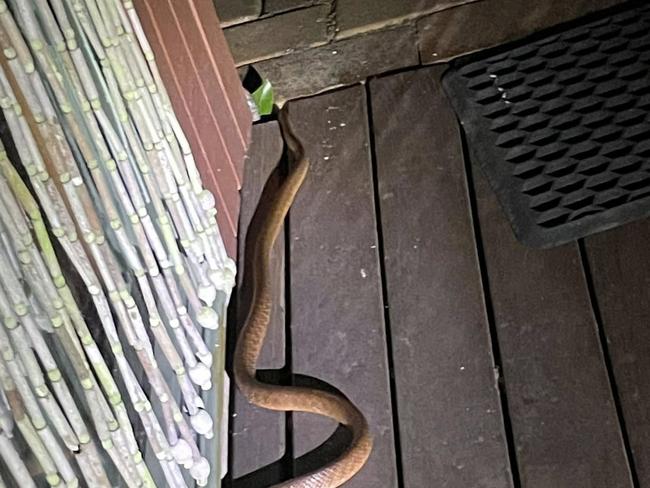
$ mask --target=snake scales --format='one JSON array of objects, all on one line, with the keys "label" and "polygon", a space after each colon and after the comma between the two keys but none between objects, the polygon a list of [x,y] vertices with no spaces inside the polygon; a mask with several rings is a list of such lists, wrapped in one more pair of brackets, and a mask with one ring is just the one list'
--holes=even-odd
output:
[{"label": "snake scales", "polygon": [[253,298],[249,313],[237,342],[234,358],[234,372],[236,383],[249,402],[263,408],[279,411],[296,411],[317,414],[331,418],[350,429],[353,439],[347,450],[335,460],[315,471],[274,486],[273,488],[334,488],[343,485],[359,471],[366,462],[372,449],[372,441],[365,416],[345,396],[308,387],[286,386],[261,382],[256,377],[256,365],[269,325],[273,299],[270,278],[270,263],[271,251],[288,212],[308,172],[309,164],[302,145],[293,132],[287,118],[287,113],[284,109],[279,116],[280,124],[288,149],[295,163],[293,169],[281,186],[273,202],[268,216],[254,242],[252,265]]}]

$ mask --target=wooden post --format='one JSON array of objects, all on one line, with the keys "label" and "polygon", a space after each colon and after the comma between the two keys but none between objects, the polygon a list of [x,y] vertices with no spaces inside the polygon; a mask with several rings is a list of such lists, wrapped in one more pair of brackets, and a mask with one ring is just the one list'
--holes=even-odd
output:
[{"label": "wooden post", "polygon": [[[189,142],[204,184],[215,195],[218,223],[228,255],[237,260],[237,231],[240,208],[240,191],[243,173],[244,160],[251,136],[252,118],[236,69],[211,0],[133,0],[143,27],[155,55],[159,70],[177,116]],[[223,383],[216,382],[214,392],[205,399],[207,410],[221,412],[215,419],[217,429],[221,429],[221,451],[217,452],[219,442],[202,443],[201,449],[209,459],[220,458],[220,468],[211,474],[208,485],[218,487],[227,467],[226,453],[228,398],[228,379],[224,372]],[[219,331],[209,331],[204,338],[208,344],[215,344],[220,354],[214,359],[223,365],[225,345],[225,311],[229,297],[219,296],[221,322]]]},{"label": "wooden post", "polygon": [[239,191],[241,187],[244,159],[250,138],[252,119],[236,69],[211,0],[134,0],[144,29],[154,51],[159,68],[176,113],[189,141],[206,187],[215,195],[218,212],[217,218],[228,254],[236,259],[236,242],[240,203]]}]

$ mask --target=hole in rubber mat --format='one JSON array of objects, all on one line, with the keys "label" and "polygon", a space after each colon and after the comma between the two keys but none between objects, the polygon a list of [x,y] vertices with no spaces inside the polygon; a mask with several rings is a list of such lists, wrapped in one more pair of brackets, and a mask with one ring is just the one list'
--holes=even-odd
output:
[{"label": "hole in rubber mat", "polygon": [[443,79],[443,84],[466,133],[471,158],[484,172],[510,220],[515,233],[522,242],[535,247],[550,247],[650,215],[650,36],[650,4],[634,1],[534,35],[527,39],[453,60]]}]

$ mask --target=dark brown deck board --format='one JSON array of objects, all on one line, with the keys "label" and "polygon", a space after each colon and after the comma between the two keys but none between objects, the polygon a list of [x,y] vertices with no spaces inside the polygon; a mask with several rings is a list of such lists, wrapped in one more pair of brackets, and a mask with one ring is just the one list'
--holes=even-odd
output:
[{"label": "dark brown deck board", "polygon": [[524,247],[516,241],[496,198],[478,169],[473,169],[479,215],[495,321],[503,365],[503,371],[522,486],[540,488],[628,488],[632,486],[618,421],[579,255],[577,245],[567,245],[549,250],[540,250]]},{"label": "dark brown deck board", "polygon": [[[277,188],[279,180],[276,170],[282,151],[283,142],[276,122],[253,126],[253,140],[250,154],[246,162],[242,193],[242,204],[240,217],[238,294],[237,307],[237,323],[240,328],[246,317],[251,299],[249,258],[252,250],[252,239],[247,237],[256,233],[268,207],[266,196],[261,196],[267,182],[267,195]],[[262,409],[250,405],[237,390],[234,399],[232,430],[232,478],[240,478],[281,459],[285,452],[285,414]],[[273,312],[268,334],[258,364],[259,369],[279,369],[285,366],[284,305],[284,239],[281,233],[274,249],[272,260],[272,276],[275,292]],[[279,467],[263,476],[266,483],[279,481],[283,474]],[[257,478],[233,484],[238,487],[257,487],[261,485]],[[258,208],[261,197],[263,201]]]},{"label": "dark brown deck board", "polygon": [[371,80],[370,87],[384,247],[384,255],[394,359],[394,364],[405,487],[444,486],[450,488],[485,487],[497,488],[512,487],[512,482],[498,389],[494,380],[494,366],[468,199],[462,148],[455,117],[438,83],[443,69],[437,67]]},{"label": "dark brown deck board", "polygon": [[[291,352],[285,358],[281,308],[261,366],[266,369],[291,366],[294,373],[322,379],[346,392],[369,416],[378,446],[368,467],[346,487],[415,488],[430,486],[512,488],[650,488],[650,418],[647,412],[650,390],[646,375],[650,365],[650,247],[650,221],[640,222],[586,239],[583,247],[574,244],[550,250],[534,250],[518,244],[492,192],[478,169],[471,168],[467,193],[460,143],[452,114],[437,89],[438,67],[387,76],[369,82],[374,137],[369,137],[365,90],[358,86],[290,103],[291,118],[315,164],[289,218],[290,247],[287,297]],[[264,487],[289,476],[288,455],[300,456],[326,440],[336,426],[316,416],[294,415],[292,425],[282,415],[251,408],[237,395],[232,467],[236,478],[280,459],[268,477],[251,477],[227,486],[234,488]],[[275,123],[258,126],[245,181],[242,226],[250,219],[265,180],[279,157],[281,144]],[[307,464],[319,467],[341,445],[338,437]],[[375,198],[370,144],[374,144],[379,184]],[[399,436],[394,439],[390,383],[392,380]],[[511,482],[504,436],[516,471]],[[501,371],[499,387],[492,372],[493,360]],[[278,287],[282,286],[282,263],[276,260]],[[499,389],[508,408],[501,419]],[[240,319],[248,296],[238,298]],[[297,473],[306,467],[303,459],[297,460]],[[636,468],[637,484],[631,478],[630,467]],[[383,225],[377,229],[376,205]],[[276,304],[284,303],[279,290]]]},{"label": "dark brown deck board", "polygon": [[[366,468],[347,484],[346,488],[397,487],[382,297],[368,132],[365,90],[359,85],[351,88],[291,103],[290,112],[296,134],[303,140],[312,165],[306,181],[290,213],[291,331],[293,373],[312,376],[334,385],[353,400],[367,416],[375,439],[375,448]],[[333,423],[314,416],[295,414],[293,425],[295,455],[299,456],[324,442],[336,428]],[[324,460],[321,456],[315,463],[320,466]]]},{"label": "dark brown deck board", "polygon": [[585,245],[603,328],[606,338],[619,400],[625,423],[640,488],[650,486],[650,386],[648,375],[650,368],[650,257],[649,249],[650,237],[650,221],[646,219],[585,239]]}]

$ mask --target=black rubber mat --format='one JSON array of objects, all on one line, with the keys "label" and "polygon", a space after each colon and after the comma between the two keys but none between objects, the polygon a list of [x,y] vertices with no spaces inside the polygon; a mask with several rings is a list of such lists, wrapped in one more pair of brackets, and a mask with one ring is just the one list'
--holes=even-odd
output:
[{"label": "black rubber mat", "polygon": [[459,59],[452,64],[443,81],[465,131],[471,157],[484,171],[510,219],[516,235],[524,243],[539,247],[547,247],[579,238],[650,214],[650,4],[630,4],[597,18],[591,17],[580,24],[542,34],[513,45]]}]

